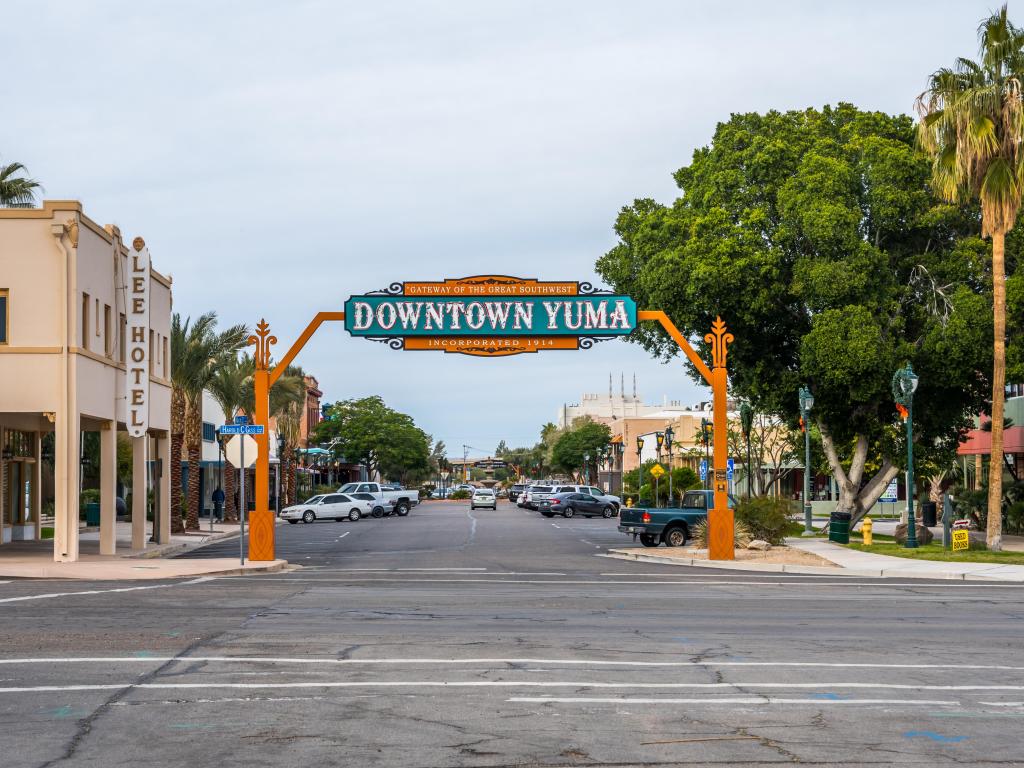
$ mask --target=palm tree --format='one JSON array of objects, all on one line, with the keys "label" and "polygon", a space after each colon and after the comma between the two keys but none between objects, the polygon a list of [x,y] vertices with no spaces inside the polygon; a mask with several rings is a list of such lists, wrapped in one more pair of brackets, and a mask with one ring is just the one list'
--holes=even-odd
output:
[{"label": "palm tree", "polygon": [[[302,368],[297,366],[288,366],[284,373],[275,381],[269,392],[269,416],[276,421],[278,431],[285,439],[284,451],[279,457],[283,498],[290,499],[293,491],[293,471],[295,450],[298,445],[301,420],[304,416],[307,387],[305,381],[305,374]],[[255,393],[251,376],[242,389],[242,407],[245,412],[251,414],[255,412]],[[242,360],[248,365],[252,365],[252,359],[246,354]]]},{"label": "palm tree", "polygon": [[[230,423],[244,406],[244,393],[247,388],[251,389],[254,366],[251,356],[229,356],[227,360],[217,368],[207,385],[207,389],[221,408],[225,423]],[[224,484],[225,500],[225,520],[231,522],[238,520],[235,498],[235,467],[225,458]]]},{"label": "palm tree", "polygon": [[23,173],[28,174],[27,169],[20,163],[15,162],[5,165],[0,165],[0,207],[10,207],[21,208],[32,207],[35,201],[36,190],[41,189],[41,185],[36,181],[26,176],[17,175]]},{"label": "palm tree", "polygon": [[172,466],[172,529],[178,532],[182,531],[180,490],[181,486],[180,456],[183,442],[187,450],[189,473],[187,495],[186,528],[198,529],[198,515],[200,503],[200,471],[202,444],[202,393],[218,367],[234,355],[246,343],[249,331],[243,324],[236,325],[220,333],[216,333],[216,312],[206,312],[193,323],[189,317],[183,321],[178,313],[173,314],[171,333],[172,366],[171,436]]},{"label": "palm tree", "polygon": [[1005,237],[1017,220],[1024,189],[1024,108],[1021,91],[1021,77],[1024,72],[1024,33],[1008,21],[1006,5],[979,25],[980,62],[958,58],[953,67],[940,69],[931,76],[928,89],[916,100],[921,120],[918,132],[920,145],[933,157],[932,182],[936,192],[948,201],[959,202],[978,199],[981,206],[983,237],[992,237],[992,267],[994,334],[991,416],[992,430],[988,499],[987,546],[993,550],[1001,549],[1002,517],[1001,513],[1005,379],[1006,296]]}]

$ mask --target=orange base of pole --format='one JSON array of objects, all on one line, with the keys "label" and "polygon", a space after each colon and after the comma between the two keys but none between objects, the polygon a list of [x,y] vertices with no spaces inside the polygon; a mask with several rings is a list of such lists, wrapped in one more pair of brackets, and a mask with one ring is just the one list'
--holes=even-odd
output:
[{"label": "orange base of pole", "polygon": [[275,560],[275,515],[270,509],[255,509],[250,513],[249,528],[249,560],[255,562]]},{"label": "orange base of pole", "polygon": [[732,509],[726,508],[724,509],[714,509],[709,511],[709,549],[708,556],[709,560],[735,560],[734,539],[734,514]]}]

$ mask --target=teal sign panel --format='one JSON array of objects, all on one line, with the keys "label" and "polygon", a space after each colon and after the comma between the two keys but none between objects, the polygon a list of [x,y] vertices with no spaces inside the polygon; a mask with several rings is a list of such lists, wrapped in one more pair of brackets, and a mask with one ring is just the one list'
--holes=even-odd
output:
[{"label": "teal sign panel", "polygon": [[637,308],[634,299],[623,295],[518,296],[514,298],[495,296],[468,296],[458,297],[391,295],[371,295],[351,296],[344,305],[345,327],[353,336],[381,338],[458,336],[463,337],[608,337],[628,335],[637,327]]}]

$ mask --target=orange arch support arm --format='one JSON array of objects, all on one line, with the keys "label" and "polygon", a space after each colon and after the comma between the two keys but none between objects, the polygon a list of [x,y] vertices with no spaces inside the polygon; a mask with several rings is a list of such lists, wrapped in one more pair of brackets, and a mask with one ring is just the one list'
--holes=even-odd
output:
[{"label": "orange arch support arm", "polygon": [[270,373],[269,385],[272,386],[288,367],[323,322],[330,321],[345,321],[345,312],[319,312]]},{"label": "orange arch support arm", "polygon": [[638,320],[656,321],[664,328],[679,346],[690,361],[709,385],[713,385],[714,381],[711,371],[706,364],[695,351],[685,337],[668,317],[664,311],[640,310],[638,314]]}]

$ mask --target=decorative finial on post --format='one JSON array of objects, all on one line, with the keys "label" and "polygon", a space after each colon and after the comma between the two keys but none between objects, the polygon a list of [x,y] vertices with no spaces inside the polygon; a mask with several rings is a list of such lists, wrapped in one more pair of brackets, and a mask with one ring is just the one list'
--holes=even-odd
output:
[{"label": "decorative finial on post", "polygon": [[269,370],[270,353],[269,346],[277,343],[276,336],[270,335],[269,326],[263,318],[256,326],[256,334],[248,337],[248,344],[257,346],[254,355],[254,362],[256,370]]},{"label": "decorative finial on post", "polygon": [[705,335],[704,339],[706,343],[710,343],[712,348],[713,368],[726,368],[727,349],[728,345],[734,340],[734,336],[728,332],[726,325],[719,315],[712,325],[712,332]]}]

